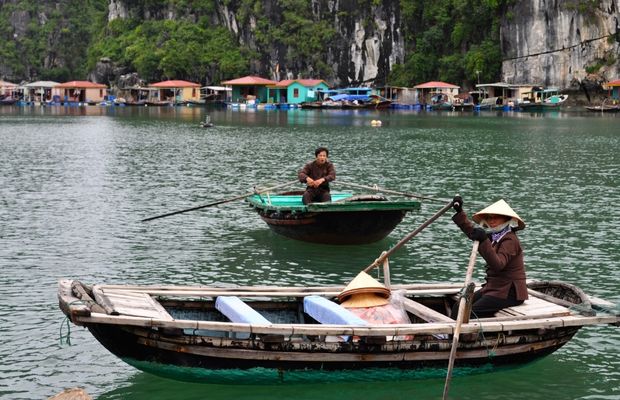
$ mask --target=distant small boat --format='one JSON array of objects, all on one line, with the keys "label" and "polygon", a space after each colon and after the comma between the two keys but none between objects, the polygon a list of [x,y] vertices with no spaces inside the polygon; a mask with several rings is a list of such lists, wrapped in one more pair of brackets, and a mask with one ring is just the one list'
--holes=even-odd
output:
[{"label": "distant small boat", "polygon": [[619,112],[620,110],[620,106],[616,105],[600,105],[598,106],[585,106],[585,107],[588,111],[597,112],[605,112],[612,113]]},{"label": "distant small boat", "polygon": [[201,122],[200,126],[204,128],[207,128],[214,127],[214,125],[212,121],[211,120],[210,116],[207,115],[205,118],[205,120]]},{"label": "distant small boat", "polygon": [[0,105],[12,105],[16,103],[18,101],[15,98],[8,96],[5,97],[0,99]]},{"label": "distant small boat", "polygon": [[376,95],[370,95],[369,97],[369,101],[365,102],[364,104],[365,108],[374,109],[385,109],[390,108],[392,103],[391,100],[389,100],[383,97]]},{"label": "distant small boat", "polygon": [[304,102],[300,104],[301,109],[319,109],[323,108],[323,102],[321,101],[314,101],[310,102]]},{"label": "distant small boat", "polygon": [[449,111],[453,110],[453,102],[449,98],[447,94],[443,93],[433,93],[431,96],[431,100],[429,104],[425,105],[427,110],[438,111]]},{"label": "distant small boat", "polygon": [[332,201],[323,203],[312,203],[305,206],[302,202],[302,191],[277,194],[257,194],[247,197],[246,200],[273,231],[287,237],[303,241],[327,244],[363,244],[375,242],[384,238],[401,222],[408,211],[418,210],[421,202],[414,200],[406,200],[392,201],[381,195],[359,195],[355,196],[351,193],[331,193]]}]

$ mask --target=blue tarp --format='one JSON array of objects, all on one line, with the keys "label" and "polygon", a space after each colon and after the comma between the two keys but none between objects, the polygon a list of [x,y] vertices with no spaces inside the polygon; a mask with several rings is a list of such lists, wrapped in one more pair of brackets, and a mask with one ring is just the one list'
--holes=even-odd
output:
[{"label": "blue tarp", "polygon": [[340,94],[336,94],[338,95],[331,96],[328,98],[334,101],[352,101],[356,100],[361,101],[366,101],[370,100],[368,95],[360,95]]}]

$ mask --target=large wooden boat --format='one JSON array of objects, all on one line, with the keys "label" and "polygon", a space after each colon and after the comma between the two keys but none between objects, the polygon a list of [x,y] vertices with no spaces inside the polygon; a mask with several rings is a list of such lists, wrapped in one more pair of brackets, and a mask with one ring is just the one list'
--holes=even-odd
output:
[{"label": "large wooden boat", "polygon": [[518,102],[518,108],[524,111],[537,111],[558,110],[561,106],[568,99],[568,95],[564,94],[560,94],[558,88],[542,88],[534,87],[531,92],[524,93],[524,98]]},{"label": "large wooden boat", "polygon": [[332,201],[323,203],[312,203],[305,206],[302,202],[302,192],[288,192],[280,194],[257,194],[247,197],[246,201],[251,205],[274,232],[290,238],[309,242],[329,244],[362,244],[375,242],[384,238],[401,222],[408,211],[419,210],[420,202],[416,200],[404,200],[392,201],[381,195],[359,195],[355,196],[351,193],[332,193]]},{"label": "large wooden boat", "polygon": [[[86,327],[103,346],[129,364],[141,370],[170,378],[208,382],[262,383],[303,380],[366,380],[389,379],[416,371],[438,368],[446,371],[457,322],[447,315],[463,285],[453,284],[415,284],[391,285],[392,299],[399,292],[398,307],[406,313],[410,323],[388,324],[365,323],[339,304],[336,298],[344,287],[244,287],[85,285],[77,281],[60,280],[58,290],[59,306],[70,321],[77,325]],[[498,366],[523,364],[552,353],[564,345],[585,325],[619,324],[618,306],[586,295],[577,287],[562,282],[529,282],[530,298],[522,305],[502,310],[494,318],[472,319],[460,326],[454,365],[458,368],[473,367],[486,372]]]}]

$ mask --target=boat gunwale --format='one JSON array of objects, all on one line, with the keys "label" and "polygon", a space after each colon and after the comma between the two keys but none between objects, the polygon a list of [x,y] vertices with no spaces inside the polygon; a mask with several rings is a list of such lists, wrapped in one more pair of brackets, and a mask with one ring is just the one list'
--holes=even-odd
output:
[{"label": "boat gunwale", "polygon": [[[300,335],[350,335],[363,337],[416,335],[453,334],[456,326],[456,321],[452,323],[445,322],[437,323],[428,322],[415,324],[366,325],[365,326],[321,324],[272,324],[266,325],[228,322],[187,320],[175,320],[171,321],[162,319],[119,315],[111,315],[91,312],[90,316],[74,316],[72,322],[84,325],[94,324],[119,325],[160,328],[173,328],[257,334]],[[587,317],[570,315],[556,317],[538,318],[534,317],[522,320],[494,321],[490,318],[483,322],[471,322],[461,325],[461,333],[522,331],[536,329],[550,329],[580,327],[589,325],[612,324],[618,323],[618,317],[612,316],[603,316]]]},{"label": "boat gunwale", "polygon": [[[457,322],[425,322],[421,323],[359,326],[353,325],[307,324],[254,324],[212,321],[186,320],[169,320],[161,318],[106,314],[85,306],[84,302],[71,293],[72,285],[80,281],[60,279],[59,283],[58,296],[61,309],[74,323],[80,325],[99,324],[126,325],[147,327],[193,329],[261,334],[302,335],[344,335],[367,336],[396,336],[416,334],[453,334]],[[602,324],[620,324],[620,316],[610,314],[599,316],[585,316],[572,314],[559,316],[548,315],[513,317],[497,317],[475,320],[461,326],[461,333],[475,333],[482,330],[486,332],[503,332],[511,330],[550,329]],[[341,291],[327,291],[331,287],[321,287],[312,291],[266,291],[274,288],[262,287],[263,291],[243,291],[227,288],[209,291],[205,289],[197,291],[188,286],[183,290],[169,290],[157,291],[157,289],[139,286],[123,290],[117,285],[94,285],[91,290],[105,294],[106,291],[114,293],[146,293],[153,296],[213,298],[222,295],[236,295],[240,297],[257,298],[265,297],[276,298],[298,298],[313,294],[333,297]],[[460,285],[454,284],[428,290],[427,285],[423,285],[426,296],[437,295],[456,295],[460,290]],[[404,293],[411,295],[414,285],[393,285],[394,289],[404,286],[408,286]]]},{"label": "boat gunwale", "polygon": [[245,201],[253,208],[259,210],[268,211],[301,213],[320,212],[355,212],[360,211],[364,212],[369,211],[412,211],[419,210],[421,206],[421,201],[408,199],[375,201],[371,200],[353,201],[347,201],[347,198],[354,196],[349,193],[339,193],[332,196],[338,200],[321,203],[313,203],[305,205],[301,203],[301,195],[283,195],[277,194],[271,196],[276,199],[287,196],[292,197],[299,198],[299,202],[279,202],[272,200],[268,202],[257,201],[264,198],[260,195],[253,195],[246,197]]}]

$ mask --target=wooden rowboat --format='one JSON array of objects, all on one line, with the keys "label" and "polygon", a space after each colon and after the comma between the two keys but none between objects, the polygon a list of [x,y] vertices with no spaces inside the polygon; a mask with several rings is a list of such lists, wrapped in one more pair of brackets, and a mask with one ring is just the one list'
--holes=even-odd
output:
[{"label": "wooden rowboat", "polygon": [[419,210],[420,202],[416,200],[406,200],[392,201],[381,195],[359,195],[355,196],[351,193],[332,193],[332,201],[324,203],[312,203],[305,206],[302,202],[302,192],[290,192],[281,194],[254,194],[245,199],[274,232],[290,238],[309,242],[329,244],[362,244],[374,242],[384,238],[401,222],[408,211]]},{"label": "wooden rowboat", "polygon": [[603,112],[612,113],[619,112],[620,110],[620,106],[614,105],[600,105],[598,106],[585,106],[585,107],[588,111],[597,112]]},{"label": "wooden rowboat", "polygon": [[[411,284],[391,286],[392,294],[399,293],[399,307],[406,312],[411,323],[389,324],[351,324],[345,319],[320,324],[325,315],[319,305],[339,315],[342,308],[335,299],[344,287],[244,287],[85,285],[77,281],[60,280],[58,291],[60,308],[74,324],[86,327],[104,347],[127,363],[141,370],[176,379],[209,382],[261,383],[297,380],[389,379],[416,371],[438,368],[444,371],[449,358],[456,321],[447,316],[462,287],[457,284]],[[529,282],[530,298],[523,305],[502,310],[494,318],[473,319],[461,326],[455,362],[457,368],[474,367],[482,372],[504,365],[520,365],[550,354],[564,345],[584,326],[620,323],[618,307],[605,301],[588,296],[575,286],[559,282]]]}]

